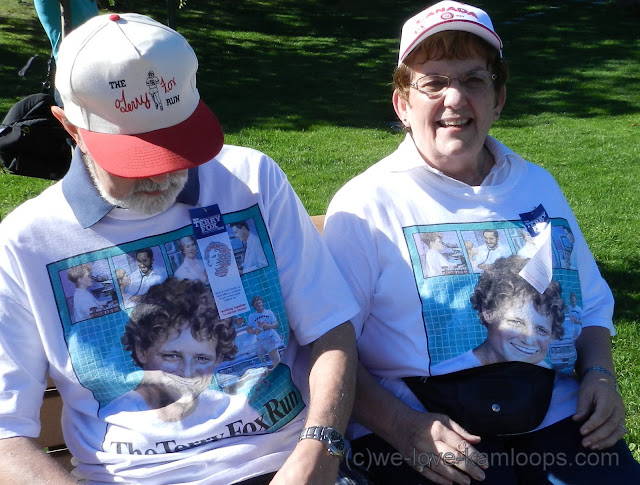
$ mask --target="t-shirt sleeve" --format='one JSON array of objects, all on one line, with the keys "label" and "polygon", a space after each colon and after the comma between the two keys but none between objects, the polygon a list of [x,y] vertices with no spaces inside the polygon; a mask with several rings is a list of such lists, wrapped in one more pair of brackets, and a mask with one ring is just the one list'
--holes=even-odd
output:
[{"label": "t-shirt sleeve", "polygon": [[19,268],[11,262],[10,250],[3,240],[0,251],[0,324],[2,328],[0,335],[0,439],[17,436],[38,437],[40,430],[40,409],[46,384],[47,362],[39,333],[33,315],[28,311],[29,305],[28,295],[22,287]]},{"label": "t-shirt sleeve", "polygon": [[363,325],[370,312],[371,304],[380,271],[378,253],[375,236],[372,232],[367,215],[369,210],[358,203],[358,197],[353,195],[358,191],[352,190],[348,184],[332,200],[327,211],[323,235],[328,247],[359,306],[359,312],[351,319],[356,331],[356,337],[361,334]]},{"label": "t-shirt sleeve", "polygon": [[317,339],[331,329],[351,319],[357,312],[358,308],[346,283],[321,237],[310,219],[308,214],[281,170],[273,161],[270,170],[271,186],[277,188],[265,202],[268,208],[268,225],[279,273],[282,294],[290,326],[294,332],[299,343],[305,345]]}]

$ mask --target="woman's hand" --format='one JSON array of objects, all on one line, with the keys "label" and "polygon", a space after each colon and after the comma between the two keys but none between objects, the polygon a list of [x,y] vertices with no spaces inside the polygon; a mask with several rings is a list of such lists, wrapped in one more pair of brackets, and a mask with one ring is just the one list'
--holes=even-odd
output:
[{"label": "woman's hand", "polygon": [[483,470],[487,468],[487,459],[479,453],[473,445],[480,441],[480,437],[467,432],[458,424],[445,415],[414,410],[381,386],[363,365],[359,364],[357,378],[357,389],[354,407],[354,418],[392,446],[402,454],[408,465],[419,471],[423,476],[436,483],[444,485],[458,484],[465,485],[470,483],[470,476],[477,480],[483,480],[485,476]]},{"label": "woman's hand", "polygon": [[580,432],[583,436],[582,445],[587,448],[594,450],[604,449],[613,445],[629,431],[625,426],[625,410],[622,398],[617,390],[615,381],[604,373],[590,372],[584,376],[579,389],[577,410],[573,417],[574,421],[585,421],[580,428]]},{"label": "woman's hand", "polygon": [[[576,343],[580,367],[583,371],[583,376],[578,395],[578,402],[576,412],[573,417],[576,422],[583,422],[580,428],[583,446],[593,450],[599,450],[610,447],[614,444],[628,432],[625,426],[625,408],[621,397],[617,389],[611,352],[610,333],[608,329],[604,327],[590,326],[583,329]],[[601,372],[595,368],[606,370]]]},{"label": "woman's hand", "polygon": [[480,437],[469,433],[453,420],[443,414],[419,412],[414,410],[404,412],[391,444],[403,454],[408,464],[414,468],[431,481],[444,485],[457,484],[466,485],[470,483],[470,476],[480,481],[486,478],[483,469],[487,469],[487,459],[472,445],[480,441]]}]

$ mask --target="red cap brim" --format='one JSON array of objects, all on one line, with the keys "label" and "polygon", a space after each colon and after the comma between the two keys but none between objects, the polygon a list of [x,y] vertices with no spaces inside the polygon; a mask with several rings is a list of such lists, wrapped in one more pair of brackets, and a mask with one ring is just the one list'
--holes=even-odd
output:
[{"label": "red cap brim", "polygon": [[193,114],[183,122],[170,127],[134,135],[106,134],[79,129],[90,155],[99,166],[111,174],[125,178],[142,178],[155,176],[179,170],[189,169],[207,162],[215,157],[220,151],[224,142],[223,131],[214,113],[200,100]]}]

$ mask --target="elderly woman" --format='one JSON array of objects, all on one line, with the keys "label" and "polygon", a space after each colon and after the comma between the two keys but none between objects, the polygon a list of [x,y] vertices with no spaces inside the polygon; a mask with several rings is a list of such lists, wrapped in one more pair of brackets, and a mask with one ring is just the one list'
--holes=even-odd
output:
[{"label": "elderly woman", "polygon": [[[394,78],[393,107],[408,134],[396,151],[348,183],[333,199],[326,215],[325,238],[362,308],[352,320],[357,332],[360,363],[354,417],[357,422],[350,429],[354,457],[405,456],[404,462],[385,460],[370,465],[379,483],[488,483],[502,485],[556,483],[640,483],[638,466],[621,437],[626,433],[624,405],[617,389],[610,347],[613,300],[582,235],[573,214],[556,182],[548,172],[524,159],[488,135],[492,123],[498,119],[506,100],[507,69],[502,58],[502,43],[486,12],[472,6],[445,0],[409,18],[402,30],[399,60]],[[479,437],[462,428],[457,421],[469,418],[459,411],[450,414],[431,412],[406,385],[410,378],[429,383],[438,364],[470,351],[483,330],[469,300],[481,274],[475,273],[467,253],[467,270],[425,279],[414,234],[454,230],[461,242],[471,234],[492,231],[511,237],[506,229],[527,227],[521,215],[541,205],[549,218],[548,224],[564,227],[575,236],[576,270],[554,267],[547,272],[566,289],[577,291],[583,311],[583,330],[576,344],[578,355],[574,373],[563,373],[525,362],[498,362],[440,375],[463,401],[470,371],[478,381],[500,374],[540,369],[555,373],[549,384],[549,402],[542,407],[542,421],[512,434],[488,433]],[[479,390],[490,404],[484,419],[496,421],[496,429],[505,429],[499,386]],[[531,456],[548,451],[554,462],[542,464],[540,460],[499,461],[498,456]],[[516,400],[521,414],[529,411],[534,400]],[[503,240],[502,245],[515,253],[515,242]],[[519,276],[532,283],[530,267]],[[509,376],[509,384],[518,385],[519,373]],[[608,466],[604,456],[615,456],[614,466]],[[587,465],[579,458],[587,455],[595,458]],[[540,244],[541,251],[556,251],[552,246]],[[532,385],[547,385],[534,379]]]}]

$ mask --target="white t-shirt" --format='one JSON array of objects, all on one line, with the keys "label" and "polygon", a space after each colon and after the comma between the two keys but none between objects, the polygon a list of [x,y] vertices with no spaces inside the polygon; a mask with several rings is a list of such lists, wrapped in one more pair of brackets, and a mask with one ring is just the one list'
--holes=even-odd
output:
[{"label": "white t-shirt", "polygon": [[[148,247],[155,251],[154,268],[170,271],[169,256],[180,238],[194,235],[187,203],[176,203],[162,214],[147,216],[108,206],[99,222],[84,224],[105,203],[91,184],[77,152],[67,177],[22,205],[2,221],[0,232],[0,414],[0,439],[17,436],[38,437],[40,430],[39,412],[47,373],[53,378],[65,403],[62,422],[66,443],[78,462],[76,474],[90,484],[106,482],[228,484],[279,469],[294,448],[305,418],[309,398],[307,345],[354,315],[358,308],[327,249],[281,169],[268,156],[247,148],[225,146],[216,158],[198,168],[197,203],[205,208],[217,204],[228,233],[232,223],[251,219],[266,253],[266,267],[241,277],[243,289],[249,295],[259,292],[280,322],[286,346],[279,365],[269,374],[255,352],[255,341],[239,323],[235,340],[238,354],[215,369],[209,395],[228,394],[228,404],[217,398],[206,419],[179,430],[180,424],[150,426],[144,411],[137,420],[137,407],[122,409],[140,382],[143,374],[120,343],[129,314],[117,285],[115,270],[122,267],[128,274],[136,270],[135,252]],[[75,289],[65,276],[70,266],[98,262],[111,272],[114,301],[120,305],[113,312],[73,324],[67,304]],[[108,414],[108,425],[101,413],[115,408],[120,411]],[[240,316],[246,321],[250,308]]]},{"label": "white t-shirt", "polygon": [[[551,220],[555,252],[570,232],[575,238],[573,250],[577,257],[577,271],[559,267],[557,253],[552,276],[562,285],[562,297],[568,305],[570,291],[576,292],[583,309],[583,326],[603,326],[614,332],[612,323],[613,301],[612,294],[600,274],[571,210],[555,180],[543,169],[526,161],[490,136],[485,143],[495,157],[496,165],[481,186],[473,187],[453,179],[427,166],[408,134],[397,150],[349,182],[336,194],[327,211],[324,236],[361,309],[352,321],[356,329],[360,361],[384,387],[415,408],[423,409],[400,378],[432,375],[439,365],[464,354],[481,344],[487,334],[469,300],[481,273],[468,250],[484,245],[484,230],[498,230],[500,244],[514,255],[521,244],[522,214],[542,204]],[[419,248],[420,233],[437,232],[457,244],[450,248],[461,262],[455,273],[431,278],[423,274]],[[568,375],[573,366],[573,362],[559,370],[550,408],[543,427],[575,413],[577,382]],[[352,438],[367,431],[354,426]],[[552,367],[551,357],[547,355],[542,365]]]}]

